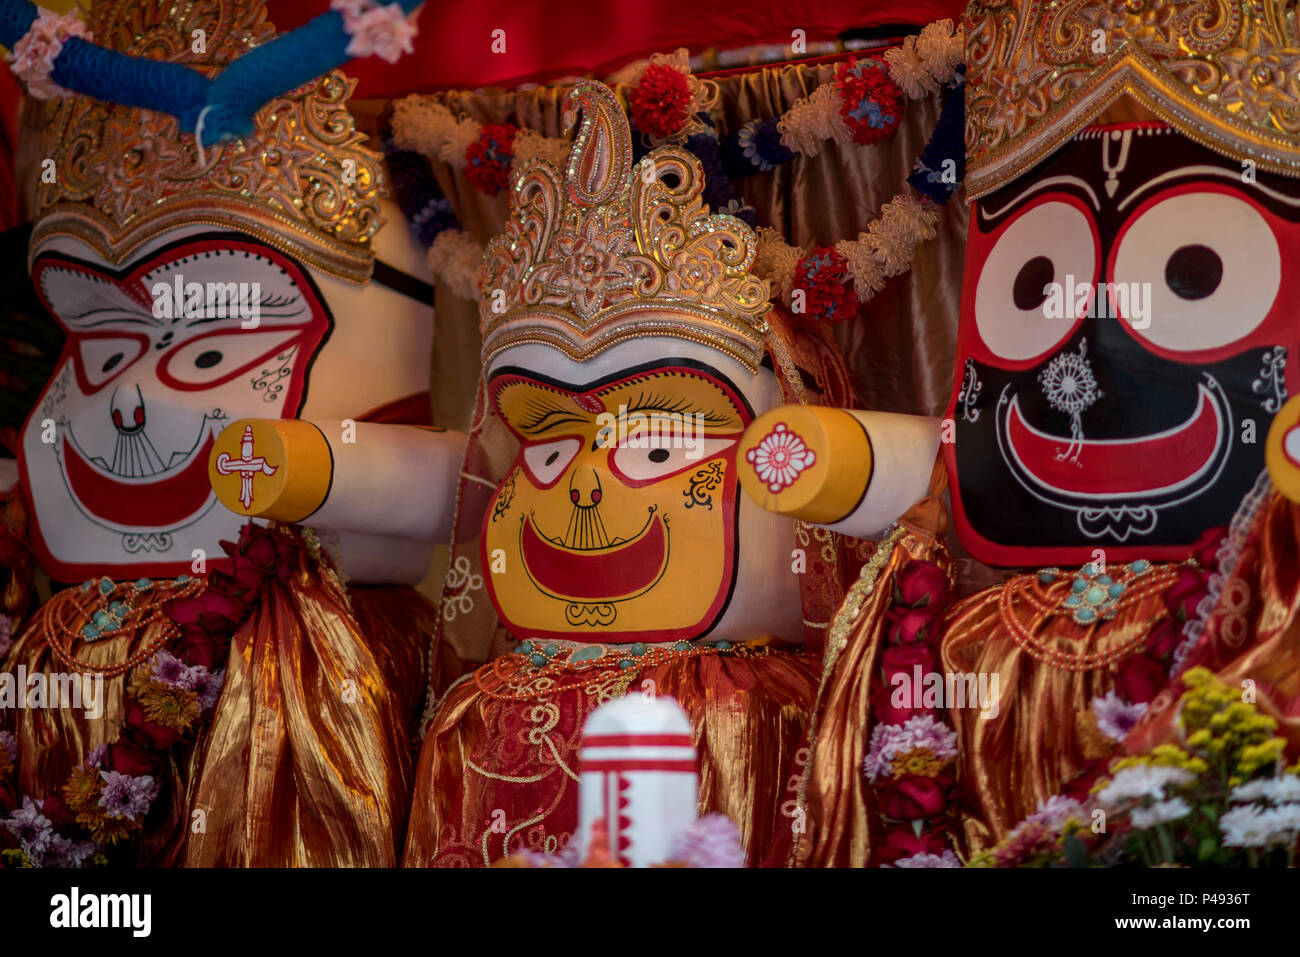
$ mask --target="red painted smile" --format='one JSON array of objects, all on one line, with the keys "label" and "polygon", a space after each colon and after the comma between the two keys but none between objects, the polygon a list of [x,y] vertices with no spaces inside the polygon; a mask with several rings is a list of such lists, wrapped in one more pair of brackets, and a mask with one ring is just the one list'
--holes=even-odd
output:
[{"label": "red painted smile", "polygon": [[[1198,406],[1183,424],[1157,434],[1121,439],[1072,439],[1048,434],[1029,426],[1021,414],[1018,401],[1012,397],[1005,421],[1005,439],[1010,458],[1023,474],[1044,491],[1077,498],[1123,499],[1175,492],[1197,482],[1221,460],[1226,428],[1223,414],[1209,389],[1203,384],[1198,387]],[[1062,455],[1068,448],[1074,454]]]},{"label": "red painted smile", "polygon": [[82,506],[94,516],[123,527],[158,529],[166,528],[192,517],[207,504],[212,494],[208,476],[208,460],[214,440],[211,430],[204,423],[208,433],[202,445],[189,456],[188,463],[178,470],[152,481],[127,481],[111,477],[90,463],[69,438],[63,442],[64,468],[71,491]]},{"label": "red painted smile", "polygon": [[530,516],[524,516],[521,529],[521,551],[526,572],[538,587],[555,597],[574,602],[591,603],[624,600],[645,592],[663,575],[668,560],[668,529],[662,518],[655,512],[640,532],[630,540],[601,548],[571,549],[548,539],[537,531]]}]

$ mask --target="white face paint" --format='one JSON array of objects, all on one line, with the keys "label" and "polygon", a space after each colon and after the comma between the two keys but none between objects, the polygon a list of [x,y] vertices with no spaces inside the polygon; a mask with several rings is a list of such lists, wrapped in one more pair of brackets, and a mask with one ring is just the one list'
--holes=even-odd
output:
[{"label": "white face paint", "polygon": [[[56,579],[72,581],[104,573],[119,578],[188,572],[199,548],[210,558],[220,554],[220,540],[236,538],[242,519],[216,504],[206,472],[212,438],[229,420],[240,417],[294,417],[302,405],[311,361],[332,326],[330,311],[306,270],[276,251],[233,232],[202,232],[192,229],[169,232],[116,269],[76,240],[58,237],[41,246],[34,259],[33,280],[48,308],[69,335],[56,370],[23,429],[20,463],[24,484],[33,503],[34,544],[39,562]],[[220,305],[226,290],[238,291],[237,307]]]}]

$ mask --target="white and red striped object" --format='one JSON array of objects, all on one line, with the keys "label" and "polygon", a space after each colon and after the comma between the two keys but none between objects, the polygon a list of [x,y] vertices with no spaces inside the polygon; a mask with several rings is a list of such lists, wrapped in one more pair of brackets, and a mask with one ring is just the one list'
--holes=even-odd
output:
[{"label": "white and red striped object", "polygon": [[579,758],[579,826],[576,838],[581,857],[586,857],[593,822],[605,819],[611,856],[627,867],[645,867],[669,860],[674,839],[697,819],[698,763],[690,722],[680,706],[670,698],[651,698],[635,694],[602,705],[590,715],[584,728]]}]

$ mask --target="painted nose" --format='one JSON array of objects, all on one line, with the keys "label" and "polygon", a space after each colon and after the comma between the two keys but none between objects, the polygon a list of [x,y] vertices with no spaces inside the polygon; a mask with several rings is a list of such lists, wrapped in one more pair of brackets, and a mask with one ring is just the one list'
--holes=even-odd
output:
[{"label": "painted nose", "polygon": [[111,404],[111,416],[115,427],[120,432],[129,434],[138,431],[144,427],[146,418],[143,398],[137,386],[132,392],[115,392]]},{"label": "painted nose", "polygon": [[570,482],[570,497],[573,504],[580,507],[589,507],[600,503],[602,495],[599,479],[594,470],[589,468],[576,470]]}]

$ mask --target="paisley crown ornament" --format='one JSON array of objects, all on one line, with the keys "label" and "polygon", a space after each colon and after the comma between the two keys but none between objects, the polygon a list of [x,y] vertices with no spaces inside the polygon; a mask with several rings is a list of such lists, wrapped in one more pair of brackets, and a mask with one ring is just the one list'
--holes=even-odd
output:
[{"label": "paisley crown ornament", "polygon": [[[54,235],[71,235],[87,243],[108,260],[120,262],[154,236],[177,225],[198,222],[242,231],[320,270],[354,282],[366,282],[374,266],[370,240],[383,223],[379,213],[381,170],[379,155],[367,149],[345,105],[356,83],[335,70],[266,104],[257,114],[254,134],[205,151],[167,114],[75,96],[51,101],[42,149],[56,164],[51,183],[42,176],[32,248]],[[215,72],[251,48],[272,40],[276,35],[261,0],[198,0],[180,4],[167,0],[113,0],[95,5],[88,22],[97,41],[110,49]]]},{"label": "paisley crown ornament", "polygon": [[1300,42],[1295,21],[1283,0],[974,0],[965,13],[967,81],[967,196],[973,199],[997,189],[1026,172],[1126,93],[1191,140],[1233,159],[1254,161],[1261,169],[1288,176],[1300,176]]},{"label": "paisley crown ornament", "polygon": [[751,227],[733,216],[711,214],[701,198],[705,172],[692,154],[674,146],[657,147],[633,165],[629,123],[613,92],[600,82],[585,80],[575,85],[564,101],[565,126],[571,129],[579,112],[583,115],[562,175],[544,159],[531,162],[515,176],[505,231],[488,244],[484,256],[480,313],[484,362],[514,343],[544,342],[581,361],[620,341],[637,336],[665,335],[703,343],[725,352],[755,371],[762,360],[770,307],[768,283],[751,273],[758,245]]}]

